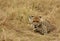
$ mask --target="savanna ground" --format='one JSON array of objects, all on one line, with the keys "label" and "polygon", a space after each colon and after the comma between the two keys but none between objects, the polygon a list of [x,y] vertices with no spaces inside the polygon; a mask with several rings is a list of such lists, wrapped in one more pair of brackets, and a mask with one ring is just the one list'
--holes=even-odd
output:
[{"label": "savanna ground", "polygon": [[[0,41],[60,41],[60,13],[59,15],[60,11],[60,0],[0,0]],[[55,17],[55,19],[57,30],[54,31],[56,32],[52,32],[46,35],[41,35],[38,33],[33,32],[32,27],[30,25],[28,19],[30,14],[31,15],[41,15],[45,16],[51,13],[51,15]]]}]

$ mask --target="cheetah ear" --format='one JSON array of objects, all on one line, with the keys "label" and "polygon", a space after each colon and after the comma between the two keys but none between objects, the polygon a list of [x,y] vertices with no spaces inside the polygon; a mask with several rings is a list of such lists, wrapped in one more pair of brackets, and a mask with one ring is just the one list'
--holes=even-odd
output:
[{"label": "cheetah ear", "polygon": [[33,17],[35,16],[31,16],[29,17]]},{"label": "cheetah ear", "polygon": [[29,16],[30,20],[31,19],[35,16]]},{"label": "cheetah ear", "polygon": [[32,21],[32,20],[34,16],[29,16],[29,22],[31,25]]}]

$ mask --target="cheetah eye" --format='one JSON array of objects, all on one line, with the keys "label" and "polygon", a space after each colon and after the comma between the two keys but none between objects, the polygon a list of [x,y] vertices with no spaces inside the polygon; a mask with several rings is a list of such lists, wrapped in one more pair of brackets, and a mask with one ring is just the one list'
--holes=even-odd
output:
[{"label": "cheetah eye", "polygon": [[35,21],[38,22],[40,21]]},{"label": "cheetah eye", "polygon": [[41,16],[38,17],[43,18]]},{"label": "cheetah eye", "polygon": [[38,21],[32,21],[35,22],[40,22]]}]

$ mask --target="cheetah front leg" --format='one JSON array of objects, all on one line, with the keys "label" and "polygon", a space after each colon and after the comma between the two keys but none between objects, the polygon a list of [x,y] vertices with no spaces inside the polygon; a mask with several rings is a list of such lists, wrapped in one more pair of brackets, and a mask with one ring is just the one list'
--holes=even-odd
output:
[{"label": "cheetah front leg", "polygon": [[42,28],[42,32],[45,36],[48,32],[47,28],[44,24]]}]

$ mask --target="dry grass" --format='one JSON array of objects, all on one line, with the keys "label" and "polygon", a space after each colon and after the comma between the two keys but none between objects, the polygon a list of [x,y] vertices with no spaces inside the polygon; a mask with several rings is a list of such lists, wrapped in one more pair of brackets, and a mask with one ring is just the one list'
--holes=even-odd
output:
[{"label": "dry grass", "polygon": [[[0,41],[60,41],[60,0],[0,0]],[[30,25],[28,20],[29,16],[30,15],[36,15],[49,16],[52,18],[53,16],[55,19],[55,20],[57,28],[56,32],[53,32],[46,35],[41,35],[32,31],[32,27]]]}]

